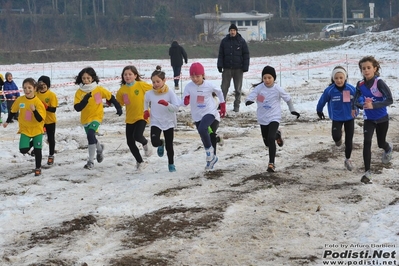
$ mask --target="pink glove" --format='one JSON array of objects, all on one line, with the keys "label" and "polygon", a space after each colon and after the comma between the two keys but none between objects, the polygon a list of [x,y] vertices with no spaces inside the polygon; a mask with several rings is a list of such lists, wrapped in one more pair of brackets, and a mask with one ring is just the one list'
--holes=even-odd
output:
[{"label": "pink glove", "polygon": [[224,118],[226,114],[226,103],[224,102],[219,104],[220,108],[219,112],[221,117]]},{"label": "pink glove", "polygon": [[167,106],[170,104],[168,102],[162,99],[158,101],[158,104],[165,105],[163,106]]},{"label": "pink glove", "polygon": [[143,116],[146,121],[150,116],[150,112],[147,110],[145,110]]},{"label": "pink glove", "polygon": [[185,96],[184,101],[184,105],[188,105],[190,102],[190,95],[186,95],[188,96]]}]

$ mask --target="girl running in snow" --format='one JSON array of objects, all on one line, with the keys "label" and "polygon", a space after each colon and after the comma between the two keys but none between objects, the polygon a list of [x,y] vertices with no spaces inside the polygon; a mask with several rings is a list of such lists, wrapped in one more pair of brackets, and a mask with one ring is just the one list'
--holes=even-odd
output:
[{"label": "girl running in snow", "polygon": [[49,154],[47,162],[47,165],[53,165],[54,161],[55,145],[55,137],[56,123],[57,121],[55,112],[58,105],[58,101],[57,97],[55,93],[49,90],[51,85],[49,76],[41,76],[38,80],[36,96],[42,101],[46,109],[46,117],[44,122],[44,126],[46,131],[49,148]]},{"label": "girl running in snow", "polygon": [[371,148],[374,131],[376,131],[377,141],[378,147],[384,150],[382,157],[382,162],[385,164],[389,163],[392,157],[393,147],[391,143],[386,142],[386,137],[389,126],[389,116],[387,110],[387,106],[391,105],[393,102],[391,91],[382,79],[380,79],[380,66],[377,60],[371,56],[365,56],[359,62],[359,67],[364,79],[359,81],[356,86],[356,92],[354,102],[355,103],[352,107],[352,113],[355,112],[356,105],[363,110],[364,123],[363,130],[364,139],[363,148],[363,156],[365,172],[360,181],[366,184],[371,183],[372,176],[370,168],[371,162]]},{"label": "girl running in snow", "polygon": [[257,119],[260,126],[264,145],[269,148],[269,161],[267,171],[270,172],[275,172],[276,140],[279,147],[283,146],[283,142],[280,131],[278,131],[281,118],[281,114],[280,99],[283,99],[287,104],[292,115],[295,115],[298,119],[301,115],[295,111],[292,103],[291,96],[283,89],[275,83],[276,77],[276,73],[274,68],[270,66],[265,66],[262,72],[262,82],[253,85],[254,89],[248,96],[246,100],[246,106],[253,104],[256,100],[257,106]]},{"label": "girl running in snow", "polygon": [[[186,106],[190,104],[192,118],[195,122],[196,127],[205,149],[206,155],[206,165],[205,169],[209,170],[213,169],[214,165],[218,160],[216,153],[216,132],[221,117],[223,118],[226,114],[226,106],[223,94],[220,88],[216,87],[211,83],[205,80],[205,73],[203,65],[195,61],[191,66],[189,71],[191,80],[185,87],[183,95],[183,101],[182,105]],[[218,107],[212,95],[213,91],[216,94],[220,102],[220,113],[217,111]],[[209,133],[209,126],[213,133]]]},{"label": "girl running in snow", "polygon": [[13,118],[16,113],[21,112],[18,120],[20,137],[19,147],[21,154],[27,154],[32,147],[34,147],[35,165],[35,176],[41,175],[42,146],[42,142],[44,130],[44,123],[46,116],[46,111],[45,107],[39,98],[35,96],[36,86],[36,81],[32,78],[28,78],[23,81],[23,89],[25,95],[16,99],[8,115],[7,121],[2,126],[6,128]]},{"label": "girl running in snow", "polygon": [[136,160],[136,170],[141,171],[145,166],[145,164],[136,143],[136,141],[142,144],[146,156],[148,157],[152,155],[152,150],[143,134],[147,123],[147,119],[143,117],[144,107],[144,102],[145,92],[152,90],[152,85],[141,80],[141,76],[135,66],[131,65],[124,67],[121,76],[122,80],[120,89],[117,91],[116,98],[120,104],[126,106],[126,117],[125,121],[126,125],[126,136],[127,144],[132,154]]},{"label": "girl running in snow", "polygon": [[332,70],[331,83],[324,91],[319,100],[316,108],[317,114],[320,119],[325,119],[323,108],[327,102],[328,108],[328,113],[329,117],[332,121],[332,137],[335,142],[336,146],[340,146],[342,143],[342,126],[344,126],[345,134],[345,158],[344,164],[348,171],[352,171],[353,167],[350,159],[352,151],[353,138],[354,132],[354,118],[356,117],[357,113],[352,114],[352,104],[355,93],[355,87],[347,83],[347,71],[341,66],[337,66]]},{"label": "girl running in snow", "polygon": [[88,67],[81,70],[76,78],[75,82],[79,87],[75,94],[74,101],[74,108],[77,112],[81,112],[81,122],[87,135],[89,158],[84,168],[91,169],[94,167],[94,160],[95,154],[98,163],[102,162],[104,158],[103,153],[105,146],[98,141],[95,134],[98,130],[104,116],[103,103],[102,99],[105,99],[113,104],[117,111],[117,115],[122,115],[122,110],[120,105],[110,91],[99,85],[99,79],[95,71],[92,67]]},{"label": "girl running in snow", "polygon": [[[156,69],[152,74],[151,78],[153,86],[153,90],[147,91],[145,95],[144,108],[144,119],[150,118],[150,133],[152,146],[157,148],[157,153],[160,158],[164,155],[164,147],[166,149],[168,160],[168,166],[169,172],[175,172],[173,143],[174,135],[174,129],[177,125],[176,113],[179,109],[180,103],[175,93],[165,84],[166,81],[165,74],[158,65]],[[163,131],[164,139],[160,139],[161,132]]]}]

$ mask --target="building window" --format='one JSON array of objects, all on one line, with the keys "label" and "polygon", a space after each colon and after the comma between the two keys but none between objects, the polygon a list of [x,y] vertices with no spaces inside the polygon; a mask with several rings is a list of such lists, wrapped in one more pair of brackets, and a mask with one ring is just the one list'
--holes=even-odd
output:
[{"label": "building window", "polygon": [[237,21],[237,26],[243,26],[243,21]]},{"label": "building window", "polygon": [[255,20],[252,20],[252,26],[257,26],[257,22],[259,21]]},{"label": "building window", "polygon": [[245,26],[251,26],[251,21],[247,20],[245,22]]}]

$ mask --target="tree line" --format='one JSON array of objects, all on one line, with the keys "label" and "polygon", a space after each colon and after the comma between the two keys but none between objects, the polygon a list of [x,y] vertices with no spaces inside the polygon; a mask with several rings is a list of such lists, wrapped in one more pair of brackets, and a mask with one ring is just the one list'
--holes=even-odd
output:
[{"label": "tree line", "polygon": [[[256,10],[261,13],[269,13],[274,14],[269,31],[280,31],[299,32],[304,31],[304,24],[300,18],[342,18],[342,0],[245,0],[200,0],[105,0],[0,0],[0,49],[13,51],[18,50],[47,49],[57,47],[65,47],[98,46],[105,45],[110,46],[130,43],[147,42],[169,43],[173,39],[181,39],[189,41],[196,41],[198,34],[202,32],[202,22],[195,20],[194,16],[201,13],[216,12],[216,6],[222,12],[241,12]],[[398,1],[384,0],[377,0],[375,4],[374,16],[387,19],[399,13]],[[351,0],[347,2],[348,17],[351,17],[351,10],[364,10],[365,17],[369,17],[369,0]]]}]

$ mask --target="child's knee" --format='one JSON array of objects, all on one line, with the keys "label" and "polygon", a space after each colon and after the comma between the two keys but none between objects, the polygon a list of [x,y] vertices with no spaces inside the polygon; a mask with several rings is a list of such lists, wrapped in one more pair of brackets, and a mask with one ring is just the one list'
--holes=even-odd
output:
[{"label": "child's knee", "polygon": [[20,148],[20,152],[23,154],[27,154],[29,152],[30,148]]}]

